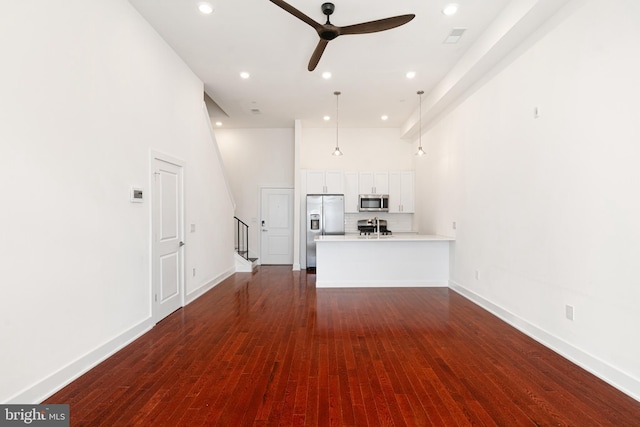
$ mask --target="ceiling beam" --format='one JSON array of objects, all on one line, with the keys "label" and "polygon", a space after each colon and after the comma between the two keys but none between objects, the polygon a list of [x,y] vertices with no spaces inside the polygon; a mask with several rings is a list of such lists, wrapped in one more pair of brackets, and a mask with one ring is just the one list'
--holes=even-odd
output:
[{"label": "ceiling beam", "polygon": [[[496,73],[510,63],[544,35],[554,28],[563,20],[584,4],[587,0],[513,0],[508,5],[449,72],[423,100],[422,107],[422,128],[423,132],[433,126],[437,119],[460,103]],[[419,109],[417,108],[401,128],[401,139],[417,139],[419,128]]]}]

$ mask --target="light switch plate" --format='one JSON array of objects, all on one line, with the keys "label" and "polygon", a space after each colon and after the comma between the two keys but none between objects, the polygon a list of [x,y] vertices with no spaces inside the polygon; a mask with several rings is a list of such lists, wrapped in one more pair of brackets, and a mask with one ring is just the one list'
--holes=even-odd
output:
[{"label": "light switch plate", "polygon": [[570,305],[566,305],[565,310],[566,319],[574,321],[574,307]]},{"label": "light switch plate", "polygon": [[142,188],[140,187],[136,187],[132,186],[130,190],[130,201],[133,203],[143,203],[144,201],[144,193]]}]

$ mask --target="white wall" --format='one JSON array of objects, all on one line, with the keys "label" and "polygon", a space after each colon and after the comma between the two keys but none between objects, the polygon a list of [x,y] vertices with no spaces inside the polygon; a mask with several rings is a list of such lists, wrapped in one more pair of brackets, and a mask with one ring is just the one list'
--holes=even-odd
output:
[{"label": "white wall", "polygon": [[252,255],[260,257],[260,189],[264,187],[285,188],[294,188],[294,129],[228,129],[216,128],[215,133],[236,204],[236,216],[249,225],[249,247]]},{"label": "white wall", "polygon": [[[533,45],[433,127],[423,138],[429,157],[417,167],[418,200],[422,200],[417,218],[421,231],[452,235],[451,221],[458,222],[451,269],[452,286],[631,395],[640,399],[640,342],[636,333],[640,320],[640,279],[636,267],[640,251],[639,144],[640,55],[640,3],[634,0],[591,0]],[[575,321],[565,318],[565,305],[575,308]],[[539,107],[540,118],[534,118],[534,107]]]},{"label": "white wall", "polygon": [[[216,128],[215,132],[236,203],[236,215],[250,225],[250,238],[249,245],[252,253],[258,256],[260,251],[259,232],[260,228],[259,195],[260,187],[294,187],[295,159],[295,138],[294,129],[228,129]],[[339,130],[340,145],[345,155],[338,158],[331,155],[336,141],[335,128],[307,128],[301,127],[300,134],[299,162],[302,169],[332,169],[356,171],[413,170],[415,158],[413,145],[400,138],[400,130],[396,128],[357,129],[347,128]],[[402,224],[407,229],[411,229],[411,219],[407,219]],[[307,235],[301,234],[301,242],[305,241]],[[303,254],[305,245],[301,245]]]},{"label": "white wall", "polygon": [[[187,234],[186,265],[198,267],[197,277],[187,276],[188,301],[234,269],[231,231],[220,233],[220,222],[231,228],[233,213],[203,106],[203,85],[186,66],[125,0],[71,0],[63,2],[4,2],[0,9],[0,48],[3,64],[0,76],[0,166],[3,236],[0,248],[2,295],[0,302],[0,332],[3,342],[0,356],[0,402],[37,402],[151,326],[150,256],[150,151],[155,150],[185,161],[186,224],[197,223],[197,233]],[[129,203],[129,186],[142,186],[148,199],[142,204]]]},{"label": "white wall", "polygon": [[400,139],[400,128],[349,128],[339,129],[339,145],[344,155],[340,157],[331,156],[336,144],[336,128],[302,128],[302,137],[300,151],[300,161],[302,169],[330,169],[356,171],[414,170],[414,147],[405,140]]}]

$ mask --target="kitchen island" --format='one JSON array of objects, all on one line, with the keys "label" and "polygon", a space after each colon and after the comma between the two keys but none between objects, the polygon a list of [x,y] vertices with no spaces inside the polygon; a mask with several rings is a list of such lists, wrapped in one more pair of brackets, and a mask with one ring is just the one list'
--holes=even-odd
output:
[{"label": "kitchen island", "polygon": [[338,236],[319,236],[315,238],[317,251],[316,287],[447,287],[449,278],[449,247],[454,238],[432,235],[409,234],[384,236],[370,235],[366,236],[354,234]]}]

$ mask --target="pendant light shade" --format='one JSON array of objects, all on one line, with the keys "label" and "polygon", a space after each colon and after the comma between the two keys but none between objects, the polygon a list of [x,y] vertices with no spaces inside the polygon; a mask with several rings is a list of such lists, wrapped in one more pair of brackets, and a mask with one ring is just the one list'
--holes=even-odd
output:
[{"label": "pendant light shade", "polygon": [[339,116],[339,103],[338,99],[341,92],[335,90],[334,94],[336,97],[336,146],[332,154],[332,155],[337,157],[343,155],[339,147],[338,131],[339,127],[338,128],[339,120],[338,122]]},{"label": "pendant light shade", "polygon": [[419,145],[418,150],[416,154],[418,156],[423,156],[427,153],[423,150],[421,142],[422,130],[421,121],[422,117],[421,108],[422,103],[421,98],[424,93],[425,92],[421,90],[416,93],[419,95]]}]

